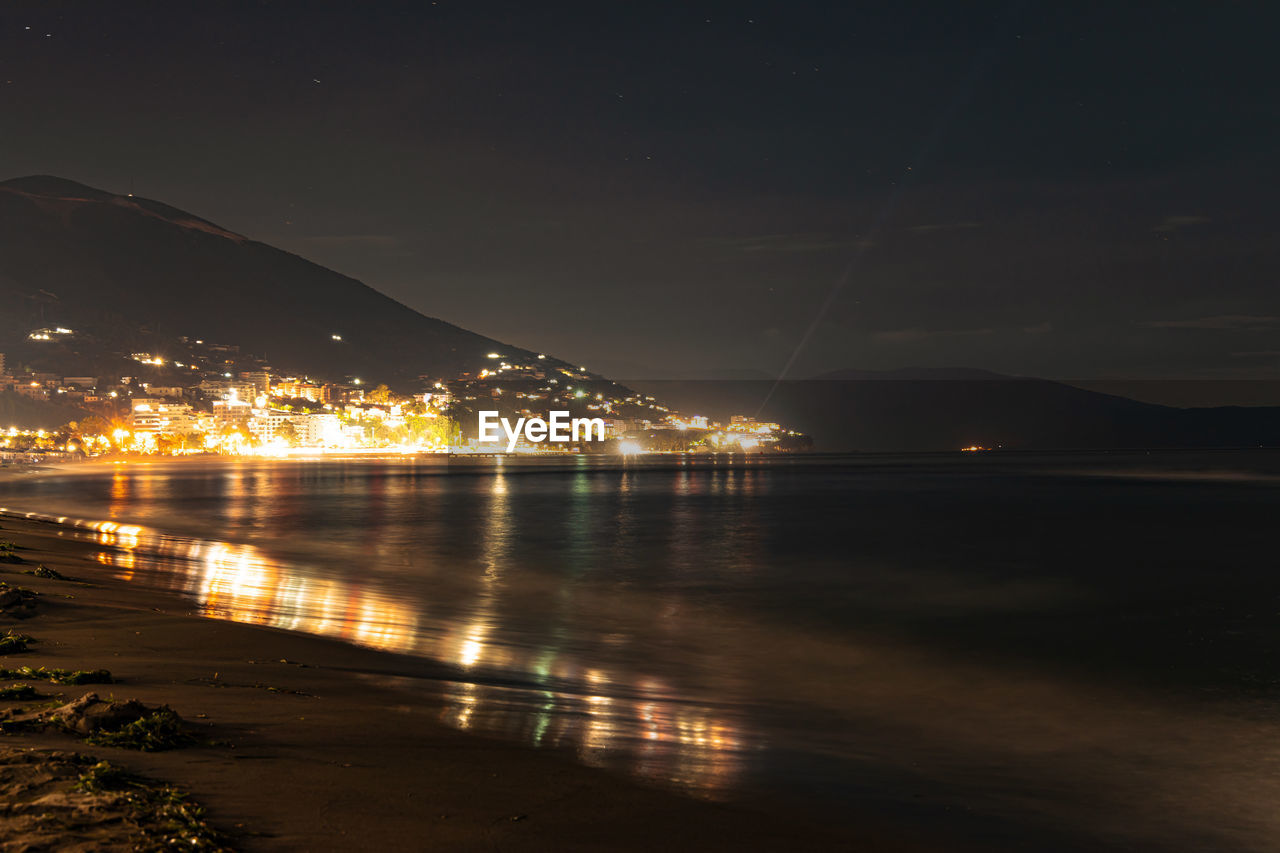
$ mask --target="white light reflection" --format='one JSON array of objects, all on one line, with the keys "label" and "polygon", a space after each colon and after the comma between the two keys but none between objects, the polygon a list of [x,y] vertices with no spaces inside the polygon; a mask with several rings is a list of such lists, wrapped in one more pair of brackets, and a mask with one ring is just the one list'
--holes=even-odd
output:
[{"label": "white light reflection", "polygon": [[[486,644],[492,628],[502,584],[502,572],[509,556],[511,520],[505,475],[497,470],[490,479],[488,520],[483,541],[483,558],[485,567],[472,616],[460,637],[450,641],[453,649],[447,653],[449,659],[466,669],[472,669],[493,652]],[[489,664],[506,664],[508,660],[496,661],[489,659]]]}]

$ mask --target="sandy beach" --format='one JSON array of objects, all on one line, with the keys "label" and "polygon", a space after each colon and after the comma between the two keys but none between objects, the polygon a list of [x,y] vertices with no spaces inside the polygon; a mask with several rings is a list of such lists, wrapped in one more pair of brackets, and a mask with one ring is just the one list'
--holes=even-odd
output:
[{"label": "sandy beach", "polygon": [[[0,744],[9,756],[40,749],[35,764],[55,768],[54,751],[79,753],[176,786],[206,809],[209,822],[237,848],[248,850],[645,850],[920,849],[934,846],[852,814],[834,815],[828,826],[760,803],[726,804],[700,801],[576,764],[568,758],[452,730],[432,718],[439,710],[413,703],[378,681],[398,674],[396,657],[310,636],[187,615],[184,603],[110,579],[105,568],[89,559],[101,547],[63,539],[53,524],[3,519],[0,539],[16,543],[24,564],[0,565],[0,580],[39,592],[34,614],[5,624],[38,640],[28,651],[0,658],[0,666],[111,670],[115,684],[64,686],[30,682],[46,695],[72,701],[89,692],[172,707],[212,744],[154,753],[87,745],[70,734],[52,731],[5,734]],[[0,831],[6,850],[69,849],[73,836],[25,835],[17,818],[0,812]],[[84,849],[132,849],[128,841],[99,839]],[[66,579],[43,579],[24,573],[41,563]]]}]

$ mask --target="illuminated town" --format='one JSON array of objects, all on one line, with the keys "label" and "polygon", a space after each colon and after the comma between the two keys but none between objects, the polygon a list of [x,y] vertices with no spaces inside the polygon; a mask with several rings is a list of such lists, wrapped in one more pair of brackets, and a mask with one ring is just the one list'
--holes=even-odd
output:
[{"label": "illuminated town", "polygon": [[[68,406],[85,414],[55,429],[23,429],[13,425],[0,434],[0,459],[27,456],[78,458],[126,454],[174,456],[199,455],[305,456],[331,454],[490,454],[506,452],[507,446],[481,442],[476,429],[476,412],[487,409],[515,417],[540,417],[555,409],[605,422],[605,440],[557,444],[516,441],[510,452],[523,454],[608,453],[626,456],[653,453],[778,453],[809,449],[809,438],[780,425],[737,414],[722,424],[702,415],[683,415],[640,393],[586,370],[538,355],[525,361],[499,352],[486,353],[483,364],[454,376],[421,375],[417,393],[402,394],[354,375],[337,382],[274,371],[263,359],[241,353],[238,346],[182,337],[170,352],[119,353],[115,360],[130,371],[107,374],[83,368],[73,373],[8,364],[0,353],[0,391],[40,403]],[[28,346],[63,345],[76,339],[76,331],[63,327],[32,329],[26,338]],[[344,341],[338,332],[328,336],[335,347]]]}]

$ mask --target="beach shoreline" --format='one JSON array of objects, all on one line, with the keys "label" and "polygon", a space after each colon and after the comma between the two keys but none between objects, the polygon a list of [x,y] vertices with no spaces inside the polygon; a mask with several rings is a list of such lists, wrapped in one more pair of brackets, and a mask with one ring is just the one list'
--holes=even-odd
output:
[{"label": "beach shoreline", "polygon": [[[938,849],[904,827],[878,826],[843,814],[820,826],[811,817],[763,802],[714,804],[573,762],[569,757],[450,728],[438,719],[440,710],[378,681],[398,673],[396,656],[312,635],[191,615],[189,605],[173,595],[130,586],[93,558],[104,546],[61,537],[59,525],[8,517],[0,520],[0,538],[18,544],[24,563],[0,566],[0,580],[40,592],[35,616],[6,624],[36,638],[29,652],[5,656],[0,665],[111,670],[117,684],[53,689],[69,702],[90,691],[171,707],[222,744],[150,754],[88,745],[56,732],[5,734],[5,748],[75,750],[178,786],[207,808],[210,822],[245,850],[454,849],[552,850],[747,849]],[[41,563],[68,579],[42,579],[23,573]]]}]

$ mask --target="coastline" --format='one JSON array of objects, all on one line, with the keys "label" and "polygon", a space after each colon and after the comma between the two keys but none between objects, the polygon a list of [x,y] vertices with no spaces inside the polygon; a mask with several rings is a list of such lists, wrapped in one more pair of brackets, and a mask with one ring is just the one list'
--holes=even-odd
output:
[{"label": "coastline", "polygon": [[[190,615],[182,600],[115,580],[91,557],[103,546],[60,538],[56,524],[0,518],[0,538],[18,543],[27,565],[0,565],[0,579],[40,592],[35,616],[7,624],[39,640],[29,651],[0,658],[3,667],[109,668],[118,683],[104,687],[54,687],[67,702],[92,691],[171,707],[185,718],[209,729],[211,741],[224,744],[150,753],[87,745],[68,735],[54,732],[5,734],[4,747],[81,752],[178,786],[208,810],[209,821],[245,850],[452,849],[556,850],[747,849],[933,849],[908,829],[840,815],[826,826],[768,803],[714,804],[575,763],[566,756],[449,728],[436,718],[440,711],[378,681],[397,675],[396,656],[311,635]],[[41,579],[22,573],[41,562],[68,579]]]},{"label": "coastline", "polygon": [[[1278,827],[1270,805],[1279,787],[1256,744],[1276,733],[1270,694],[1248,690],[1248,681],[1201,681],[1197,669],[1185,676],[1141,679],[1130,669],[961,641],[954,649],[865,627],[829,637],[818,631],[769,632],[776,643],[737,643],[756,652],[736,685],[717,680],[730,666],[705,667],[683,680],[672,710],[632,700],[646,666],[614,671],[605,632],[578,646],[574,668],[554,672],[554,706],[522,693],[530,661],[490,654],[474,624],[515,630],[537,604],[489,611],[484,618],[439,619],[432,602],[453,599],[466,554],[431,552],[435,543],[456,541],[448,525],[415,527],[421,561],[365,546],[384,539],[333,517],[367,518],[360,510],[305,517],[308,542],[279,538],[275,526],[260,538],[243,521],[274,518],[272,505],[315,486],[275,459],[244,463],[257,496],[223,518],[190,508],[201,492],[155,488],[133,499],[118,481],[159,483],[173,473],[145,467],[126,473],[109,462],[83,481],[68,466],[33,474],[67,481],[7,490],[0,502],[0,539],[20,540],[22,530],[41,551],[20,551],[28,565],[0,566],[0,579],[48,591],[36,619],[7,623],[43,642],[30,653],[0,658],[0,667],[37,666],[63,636],[40,622],[54,604],[84,604],[76,628],[93,619],[105,625],[47,665],[66,669],[110,668],[124,685],[60,689],[64,702],[91,692],[170,705],[229,751],[184,749],[152,775],[206,803],[202,778],[189,782],[184,761],[196,768],[231,757],[248,798],[210,802],[215,828],[231,829],[246,849],[350,849],[371,846],[336,833],[362,836],[368,819],[382,829],[388,820],[420,838],[376,836],[382,849],[1272,849]],[[990,587],[956,588],[951,579],[981,577],[957,564],[954,574],[908,575],[927,580],[924,612],[974,612],[996,629],[1021,615],[1045,613],[1053,630],[1054,603],[1088,614],[1098,611],[1106,631],[1109,586],[1072,581],[1078,560],[1020,559],[1018,577]],[[1239,495],[1270,466],[1199,460],[1091,460],[1089,467],[1035,459],[1029,473],[1088,488],[1072,503],[1107,506],[1131,487],[1108,487],[1117,472],[1137,482],[1175,477],[1198,486],[1165,510],[1204,508]],[[539,480],[462,479],[447,507],[485,521],[507,542],[529,527],[487,509],[544,491]],[[902,470],[938,470],[932,460],[889,459],[870,470],[870,484],[891,499]],[[774,697],[843,716],[808,715],[804,726],[770,725],[766,713]],[[376,469],[383,497],[403,495],[419,478],[410,465]],[[970,500],[969,461],[940,470],[948,495]],[[1096,542],[1129,533],[1129,515],[1106,521],[1092,508],[1081,517],[1092,521]],[[21,573],[42,562],[89,585],[45,583]],[[324,785],[278,801],[295,777],[332,774]],[[523,824],[542,817],[526,804],[565,810],[549,817],[553,828],[529,830]],[[506,559],[482,534],[472,557]],[[1180,676],[1174,638],[1158,669]],[[120,750],[97,751],[118,762],[161,760]],[[464,802],[465,829],[454,822],[461,812],[431,811],[442,802]],[[1238,531],[1267,514],[1260,505],[1225,530]],[[478,810],[494,803],[512,803],[508,819]],[[986,511],[960,515],[954,530],[968,530]],[[852,661],[842,672],[806,663],[831,659]],[[51,749],[79,749],[71,736],[47,740]],[[608,808],[643,813],[614,825]],[[1024,478],[984,499],[1024,492]],[[1214,620],[1178,620],[1198,630],[1212,631]],[[416,566],[412,585],[386,582]],[[466,751],[484,754],[485,769],[475,770]],[[666,497],[673,480],[662,478],[653,493]],[[1212,542],[1189,536],[1189,554]],[[429,613],[427,630],[405,617]],[[324,831],[311,833],[310,819],[329,820]],[[507,656],[521,639],[492,646]],[[922,484],[901,493],[914,504]],[[687,784],[694,799],[668,792]],[[871,599],[875,610],[901,597]]]}]

